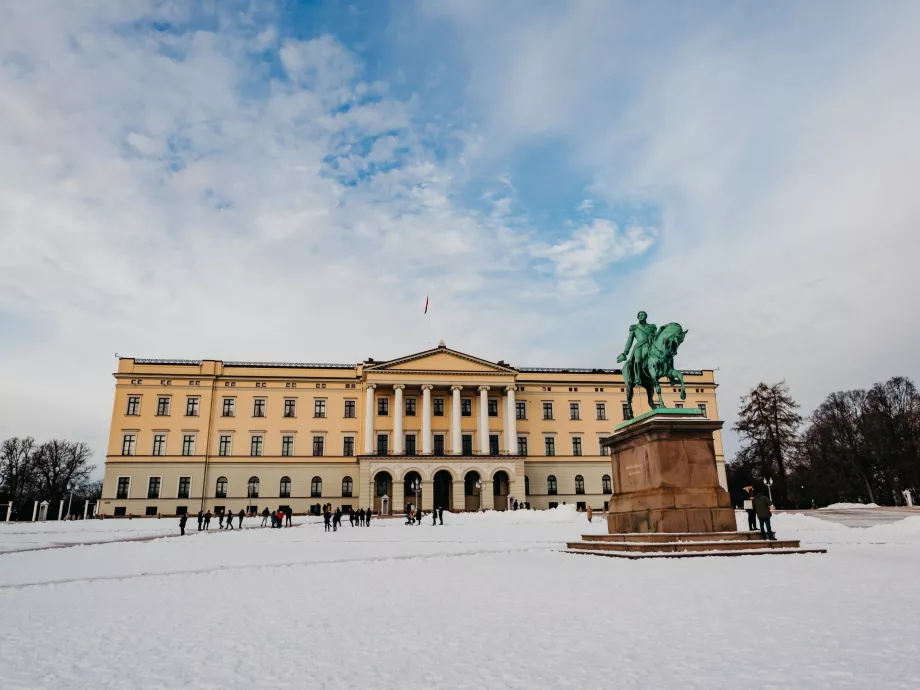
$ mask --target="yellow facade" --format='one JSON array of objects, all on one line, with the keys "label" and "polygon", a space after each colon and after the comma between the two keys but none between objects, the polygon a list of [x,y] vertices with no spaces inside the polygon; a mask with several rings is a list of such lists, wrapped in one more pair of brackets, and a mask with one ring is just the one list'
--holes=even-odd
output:
[{"label": "yellow facade", "polygon": [[[299,513],[318,503],[396,513],[417,499],[410,486],[418,479],[424,510],[440,505],[449,510],[506,509],[511,501],[526,502],[536,509],[575,503],[603,509],[612,490],[610,460],[601,454],[599,442],[622,420],[625,391],[620,370],[517,368],[459,353],[441,344],[438,348],[384,362],[366,361],[359,365],[120,359],[101,506],[105,515],[152,515],[287,506]],[[719,417],[712,370],[685,372],[688,407],[704,406],[710,419]],[[720,434],[714,436],[720,480],[725,487],[724,462]],[[662,388],[668,407],[681,403],[677,388]],[[633,400],[637,415],[649,409],[641,388]]]}]

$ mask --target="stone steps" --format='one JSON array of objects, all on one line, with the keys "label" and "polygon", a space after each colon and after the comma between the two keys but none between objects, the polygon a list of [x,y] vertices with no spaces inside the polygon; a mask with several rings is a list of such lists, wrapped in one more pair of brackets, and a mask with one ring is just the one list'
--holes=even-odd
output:
[{"label": "stone steps", "polygon": [[566,548],[587,551],[653,552],[727,551],[762,550],[781,548],[800,548],[800,542],[796,540],[772,541],[759,541],[754,544],[750,541],[734,540],[730,541],[687,541],[639,543],[635,542],[568,542]]},{"label": "stone steps", "polygon": [[612,551],[582,550],[568,549],[563,552],[578,555],[585,555],[631,559],[635,560],[653,558],[685,558],[776,555],[817,554],[826,553],[826,549],[811,549],[807,548],[791,549],[781,549],[752,549],[728,551],[701,551],[663,552],[634,552]]},{"label": "stone steps", "polygon": [[713,532],[709,533],[647,533],[583,535],[581,541],[567,542],[567,553],[627,558],[727,556],[736,555],[781,555],[807,553],[826,553],[826,549],[802,549],[799,540],[761,540],[759,532]]},{"label": "stone steps", "polygon": [[762,541],[759,531],[738,531],[734,532],[670,533],[638,533],[616,534],[594,534],[582,535],[582,540],[586,542],[672,542],[695,541],[721,541],[725,540],[738,541],[744,541],[753,540],[758,542]]}]

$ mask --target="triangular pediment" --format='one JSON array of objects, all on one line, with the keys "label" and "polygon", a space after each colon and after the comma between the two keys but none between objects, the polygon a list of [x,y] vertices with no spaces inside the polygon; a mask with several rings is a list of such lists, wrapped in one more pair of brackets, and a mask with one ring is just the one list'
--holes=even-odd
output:
[{"label": "triangular pediment", "polygon": [[488,361],[444,347],[438,347],[433,349],[384,362],[369,364],[365,366],[365,371],[403,371],[436,372],[477,372],[500,373],[515,373],[514,369],[509,366]]}]

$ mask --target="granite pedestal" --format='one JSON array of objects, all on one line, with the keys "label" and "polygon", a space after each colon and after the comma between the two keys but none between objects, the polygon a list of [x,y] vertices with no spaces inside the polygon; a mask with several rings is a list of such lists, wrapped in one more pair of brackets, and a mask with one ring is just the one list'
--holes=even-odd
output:
[{"label": "granite pedestal", "polygon": [[612,534],[647,533],[707,533],[736,531],[736,520],[728,493],[719,485],[712,432],[721,429],[723,422],[705,419],[699,410],[666,409],[653,411],[619,426],[612,436],[603,439],[601,445],[610,449],[615,493],[609,502],[608,531]]}]

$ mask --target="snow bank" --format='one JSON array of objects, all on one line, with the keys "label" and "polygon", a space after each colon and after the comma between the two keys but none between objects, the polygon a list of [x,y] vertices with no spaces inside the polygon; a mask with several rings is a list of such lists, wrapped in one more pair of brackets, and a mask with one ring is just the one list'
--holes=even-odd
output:
[{"label": "snow bank", "polygon": [[874,503],[862,504],[864,503],[835,503],[818,509],[820,510],[837,509],[866,508],[876,508],[881,507]]}]

